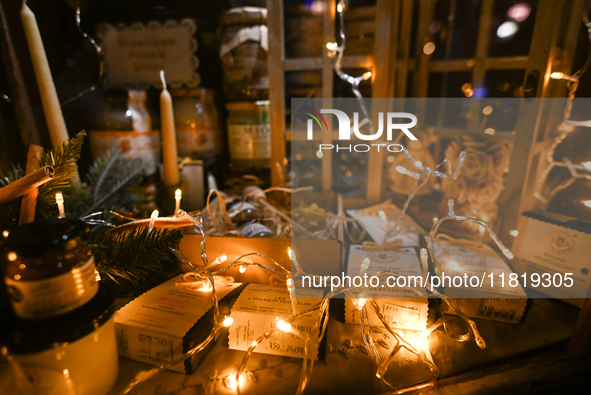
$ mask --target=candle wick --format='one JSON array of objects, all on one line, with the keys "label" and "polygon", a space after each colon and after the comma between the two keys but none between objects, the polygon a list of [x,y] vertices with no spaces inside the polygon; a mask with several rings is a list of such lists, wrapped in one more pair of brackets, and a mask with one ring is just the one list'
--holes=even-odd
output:
[{"label": "candle wick", "polygon": [[160,70],[160,75],[163,86],[163,90],[166,90],[167,88],[166,82],[164,74],[164,71],[162,70]]}]

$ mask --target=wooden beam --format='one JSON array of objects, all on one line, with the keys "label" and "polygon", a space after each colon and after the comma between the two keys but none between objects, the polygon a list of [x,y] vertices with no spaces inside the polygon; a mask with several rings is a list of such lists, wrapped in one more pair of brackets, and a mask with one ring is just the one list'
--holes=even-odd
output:
[{"label": "wooden beam", "polygon": [[283,2],[271,0],[267,0],[268,18],[267,22],[269,43],[268,58],[270,114],[271,140],[271,182],[272,186],[283,186],[285,183],[285,167],[286,157],[284,131],[285,133],[285,94],[284,71],[284,62],[285,56],[284,49]]},{"label": "wooden beam", "polygon": [[[316,58],[301,58],[285,59],[285,71],[315,70],[322,70],[324,66],[324,62],[323,58],[320,57]],[[343,68],[363,68],[372,69],[374,66],[374,61],[373,56],[367,55],[357,55],[353,56],[343,56],[341,63]]]},{"label": "wooden beam", "polygon": [[[322,86],[323,108],[332,108],[332,101],[334,82],[333,58],[328,56],[328,51],[325,46],[323,49]],[[335,38],[335,20],[336,4],[335,0],[326,0],[326,6],[327,8],[323,18],[323,43],[334,42]],[[321,179],[322,191],[332,191],[332,150],[325,150],[324,156],[321,160]],[[332,144],[332,136],[331,136],[333,116],[326,117],[327,128],[322,135],[322,144]]]}]

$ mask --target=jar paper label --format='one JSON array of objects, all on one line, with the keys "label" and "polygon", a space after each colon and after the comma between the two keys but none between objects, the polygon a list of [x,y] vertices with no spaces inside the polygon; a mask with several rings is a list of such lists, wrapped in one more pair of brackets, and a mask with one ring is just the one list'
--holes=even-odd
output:
[{"label": "jar paper label", "polygon": [[228,124],[228,130],[230,150],[230,155],[232,159],[244,160],[255,159],[269,159],[271,156],[271,141],[270,126],[267,124]]},{"label": "jar paper label", "polygon": [[156,172],[156,167],[160,160],[161,154],[160,135],[159,131],[142,132],[128,131],[91,131],[89,134],[90,143],[93,160],[96,160],[107,153],[112,149],[117,147],[121,150],[123,158],[128,159],[146,158],[151,162],[146,172],[148,175]]},{"label": "jar paper label", "polygon": [[200,126],[196,127],[177,125],[176,130],[178,153],[182,157],[194,155],[200,157],[206,157],[206,158],[215,156],[221,145],[221,130],[217,127]]},{"label": "jar paper label", "polygon": [[75,268],[70,272],[46,279],[29,281],[16,280],[6,277],[5,281],[11,298],[13,307],[18,317],[29,319],[40,319],[58,316],[83,305],[93,298],[98,290],[98,284],[96,280],[94,260],[92,256],[83,266]]}]

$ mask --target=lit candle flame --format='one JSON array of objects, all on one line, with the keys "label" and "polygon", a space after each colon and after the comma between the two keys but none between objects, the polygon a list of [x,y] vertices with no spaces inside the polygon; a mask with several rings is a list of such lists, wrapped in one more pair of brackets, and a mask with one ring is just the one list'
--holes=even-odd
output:
[{"label": "lit candle flame", "polygon": [[55,198],[58,208],[59,212],[59,214],[58,218],[65,218],[64,201],[64,200],[63,196],[61,192],[57,192],[59,193],[56,193]]},{"label": "lit candle flame", "polygon": [[180,209],[180,205],[182,196],[182,192],[181,189],[176,189],[175,194],[175,208],[174,215],[177,216],[177,213]]}]

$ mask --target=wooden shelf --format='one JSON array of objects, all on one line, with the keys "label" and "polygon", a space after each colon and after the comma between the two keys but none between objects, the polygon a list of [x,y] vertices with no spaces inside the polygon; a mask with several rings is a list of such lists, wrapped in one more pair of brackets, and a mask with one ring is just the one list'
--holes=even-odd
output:
[{"label": "wooden shelf", "polygon": [[[321,70],[324,66],[324,60],[320,57],[314,57],[310,58],[297,58],[285,59],[284,66],[285,71]],[[344,68],[361,68],[372,69],[374,65],[373,56],[367,55],[358,55],[356,56],[344,56],[341,63]]]}]

